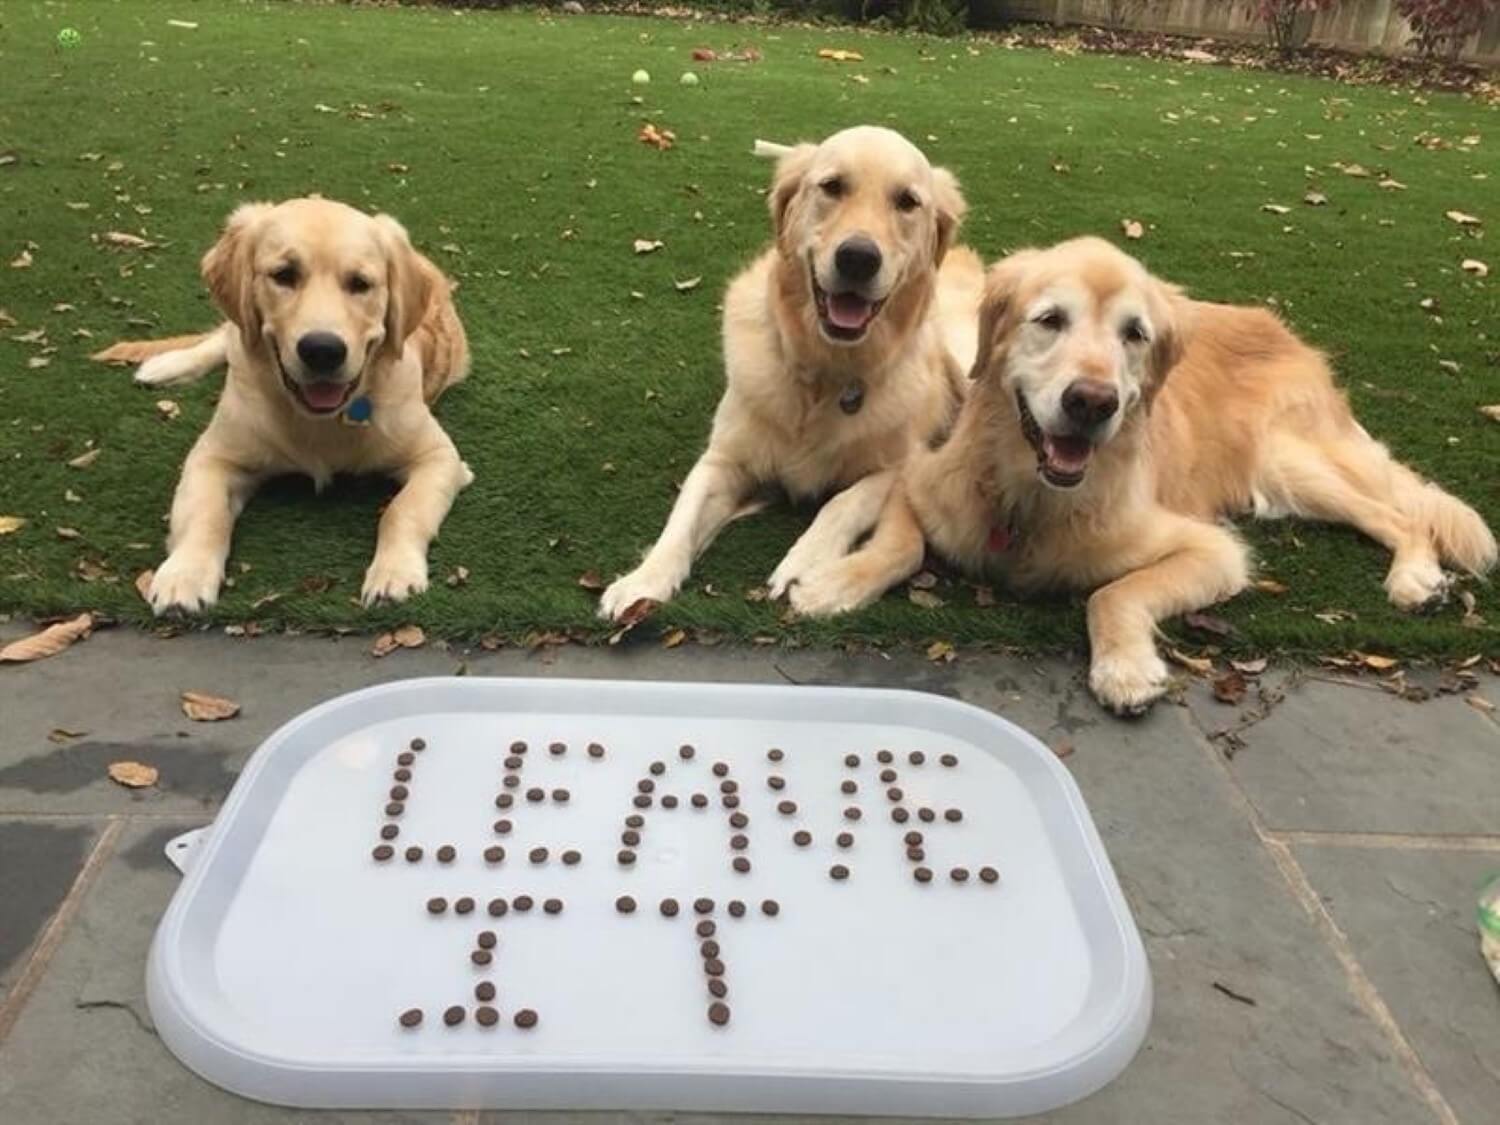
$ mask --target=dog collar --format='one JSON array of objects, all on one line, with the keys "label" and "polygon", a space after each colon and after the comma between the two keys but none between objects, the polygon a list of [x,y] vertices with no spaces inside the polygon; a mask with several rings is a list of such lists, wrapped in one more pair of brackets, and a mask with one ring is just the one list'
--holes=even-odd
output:
[{"label": "dog collar", "polygon": [[991,553],[1003,553],[1011,548],[1015,542],[1016,534],[1014,527],[1010,525],[993,525],[990,529],[987,539],[987,550]]},{"label": "dog collar", "polygon": [[340,420],[346,425],[362,427],[371,425],[373,413],[373,405],[369,397],[365,395],[360,395],[351,401],[340,414]]}]

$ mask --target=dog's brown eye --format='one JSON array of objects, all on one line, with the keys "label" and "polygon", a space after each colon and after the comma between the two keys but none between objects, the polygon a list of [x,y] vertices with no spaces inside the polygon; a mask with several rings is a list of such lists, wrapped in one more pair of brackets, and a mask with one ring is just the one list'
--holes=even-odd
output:
[{"label": "dog's brown eye", "polygon": [[295,265],[286,264],[270,272],[270,277],[277,285],[289,288],[295,286],[298,280],[298,271]]},{"label": "dog's brown eye", "polygon": [[832,198],[840,198],[845,192],[845,184],[840,177],[834,176],[821,181],[819,185],[824,194]]},{"label": "dog's brown eye", "polygon": [[911,191],[903,190],[895,196],[894,203],[898,210],[904,213],[908,213],[917,209],[920,205],[920,201]]},{"label": "dog's brown eye", "polygon": [[1064,313],[1058,309],[1051,309],[1033,318],[1033,322],[1051,331],[1060,331],[1066,327],[1067,319]]},{"label": "dog's brown eye", "polygon": [[1122,330],[1122,336],[1128,343],[1144,343],[1149,339],[1148,334],[1142,322],[1138,319],[1132,317],[1124,326]]},{"label": "dog's brown eye", "polygon": [[372,288],[372,283],[366,278],[361,275],[356,274],[349,277],[346,282],[346,287],[350,293],[358,295],[366,293]]}]

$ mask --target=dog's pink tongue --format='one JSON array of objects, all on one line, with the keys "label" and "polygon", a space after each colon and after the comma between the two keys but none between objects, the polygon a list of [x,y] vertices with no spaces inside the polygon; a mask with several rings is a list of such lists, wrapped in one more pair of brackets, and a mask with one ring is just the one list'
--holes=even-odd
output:
[{"label": "dog's pink tongue", "polygon": [[846,329],[860,329],[867,323],[870,315],[871,303],[856,294],[850,293],[830,295],[828,303],[829,319],[835,326]]},{"label": "dog's pink tongue", "polygon": [[308,406],[317,411],[327,411],[338,407],[342,402],[346,388],[345,384],[326,382],[304,383],[301,388],[301,394]]},{"label": "dog's pink tongue", "polygon": [[1086,464],[1092,454],[1092,445],[1086,438],[1070,435],[1047,435],[1045,443],[1049,461],[1055,466],[1065,471],[1076,471]]}]

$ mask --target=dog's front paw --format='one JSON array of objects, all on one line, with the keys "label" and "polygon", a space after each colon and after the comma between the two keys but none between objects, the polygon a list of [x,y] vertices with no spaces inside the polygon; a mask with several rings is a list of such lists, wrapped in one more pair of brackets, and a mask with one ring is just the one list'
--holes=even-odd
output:
[{"label": "dog's front paw", "polygon": [[619,621],[629,608],[644,599],[659,603],[667,602],[676,593],[677,585],[670,577],[645,564],[630,573],[619,578],[606,589],[601,597],[598,608],[598,616],[606,620]]},{"label": "dog's front paw", "polygon": [[222,580],[222,564],[215,559],[178,552],[172,554],[155,572],[147,593],[147,598],[155,614],[161,615],[174,610],[190,614],[196,613],[215,605]]},{"label": "dog's front paw", "polygon": [[1435,561],[1393,565],[1386,578],[1385,585],[1390,600],[1397,608],[1409,612],[1422,612],[1434,610],[1446,603],[1452,582]]},{"label": "dog's front paw", "polygon": [[1136,652],[1123,651],[1097,656],[1091,662],[1089,681],[1091,691],[1102,705],[1118,715],[1127,716],[1142,715],[1167,689],[1169,676],[1167,667],[1153,648],[1148,647]]},{"label": "dog's front paw", "polygon": [[377,553],[366,573],[361,596],[362,603],[367,607],[383,601],[399,602],[427,590],[429,583],[426,557],[421,554],[398,555],[393,553]]},{"label": "dog's front paw", "polygon": [[857,566],[850,557],[821,566],[800,577],[790,588],[788,594],[790,605],[797,614],[809,617],[829,617],[853,611],[862,607],[872,601],[865,583],[861,582]]}]

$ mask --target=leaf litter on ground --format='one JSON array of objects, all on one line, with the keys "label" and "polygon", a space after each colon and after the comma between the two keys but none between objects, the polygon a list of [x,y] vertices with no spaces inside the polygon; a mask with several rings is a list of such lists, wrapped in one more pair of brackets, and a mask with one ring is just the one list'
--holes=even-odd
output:
[{"label": "leaf litter on ground", "polygon": [[14,641],[0,649],[0,663],[25,663],[58,655],[77,641],[86,638],[92,630],[94,622],[92,614],[86,612],[71,619],[50,625],[27,637]]}]

